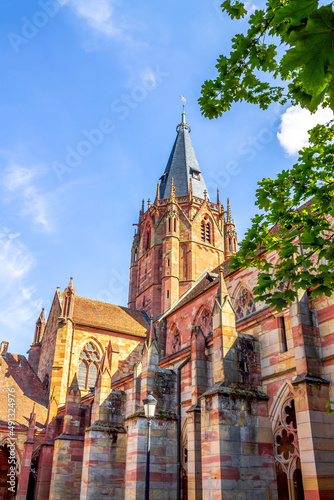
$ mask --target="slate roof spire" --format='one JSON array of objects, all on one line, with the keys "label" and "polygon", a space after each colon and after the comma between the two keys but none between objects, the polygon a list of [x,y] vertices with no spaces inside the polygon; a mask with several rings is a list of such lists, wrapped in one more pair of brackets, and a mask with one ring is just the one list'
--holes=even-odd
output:
[{"label": "slate roof spire", "polygon": [[[165,171],[160,180],[160,199],[165,199],[169,198],[171,190],[172,178],[174,179],[175,197],[185,196],[189,196],[192,189],[192,196],[205,200],[204,191],[207,190],[206,185],[197,160],[190,136],[191,127],[186,121],[185,105],[183,101],[183,109],[181,122],[176,126],[177,134]],[[190,177],[192,180],[192,187],[190,185]]]}]

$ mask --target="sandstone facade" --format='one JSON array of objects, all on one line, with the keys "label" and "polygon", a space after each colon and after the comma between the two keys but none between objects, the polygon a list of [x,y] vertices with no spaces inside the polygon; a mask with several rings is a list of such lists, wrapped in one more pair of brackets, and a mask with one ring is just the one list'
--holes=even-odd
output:
[{"label": "sandstone facade", "polygon": [[[190,129],[183,115],[169,161],[157,189],[155,200],[142,207],[132,248],[128,309],[76,296],[72,278],[63,293],[57,288],[47,321],[43,311],[38,319],[28,359],[8,352],[7,343],[3,342],[0,354],[2,389],[0,412],[0,498],[36,499],[101,500],[108,497],[123,500],[144,499],[148,424],[144,415],[143,400],[151,392],[157,400],[156,416],[152,422],[150,484],[150,498],[166,500],[249,500],[261,498],[271,500],[334,500],[334,417],[326,413],[326,403],[334,397],[334,297],[313,299],[301,292],[295,304],[280,313],[260,302],[254,303],[253,291],[258,273],[252,268],[233,272],[228,266],[230,256],[237,251],[237,237],[229,203],[225,212],[218,193],[216,204],[209,200],[204,181],[189,136]],[[8,396],[15,392],[15,419],[12,426],[8,418]],[[8,489],[11,458],[15,468],[14,492]],[[277,258],[273,253],[266,256],[270,260]]]}]

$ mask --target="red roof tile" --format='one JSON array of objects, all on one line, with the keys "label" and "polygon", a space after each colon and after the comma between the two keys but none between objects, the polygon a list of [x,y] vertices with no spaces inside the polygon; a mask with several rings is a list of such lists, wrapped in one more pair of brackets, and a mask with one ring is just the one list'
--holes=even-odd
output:
[{"label": "red roof tile", "polygon": [[[48,397],[39,379],[24,356],[15,354],[8,353],[6,358],[0,356],[0,381],[1,385],[0,398],[0,425],[7,425],[9,417],[9,409],[15,410],[15,419],[13,419],[17,427],[27,428],[29,423],[29,418],[35,402],[36,422],[36,427],[43,428],[45,424],[47,416],[47,411]],[[8,399],[8,394],[15,394],[15,402],[9,408]],[[13,388],[16,390],[12,392],[8,391]]]},{"label": "red roof tile", "polygon": [[77,323],[94,326],[95,327],[106,328],[118,332],[146,337],[147,330],[149,325],[145,315],[142,312],[133,310],[128,308],[84,298],[76,296],[74,302],[73,320]]}]

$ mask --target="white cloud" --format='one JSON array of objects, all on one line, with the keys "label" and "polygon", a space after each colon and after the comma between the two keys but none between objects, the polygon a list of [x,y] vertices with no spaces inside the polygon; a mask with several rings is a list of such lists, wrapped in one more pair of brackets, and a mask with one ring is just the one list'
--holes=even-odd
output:
[{"label": "white cloud", "polygon": [[333,118],[333,112],[329,109],[319,108],[313,115],[306,109],[304,109],[299,106],[294,107],[290,106],[282,116],[280,127],[280,131],[276,134],[281,145],[290,156],[294,156],[304,147],[308,145],[308,131],[318,124],[322,124],[326,123]]},{"label": "white cloud", "polygon": [[38,175],[37,169],[23,167],[14,163],[5,169],[1,182],[2,185],[5,189],[5,201],[9,202],[14,201],[19,209],[20,215],[30,217],[36,225],[40,227],[45,231],[49,232],[51,230],[50,215],[50,196],[42,193],[38,190],[34,183],[35,179]]},{"label": "white cloud", "polygon": [[85,20],[93,28],[109,36],[116,36],[122,33],[120,26],[116,26],[113,14],[112,0],[62,0],[62,5],[66,5],[72,9],[77,16]]},{"label": "white cloud", "polygon": [[26,324],[36,319],[41,310],[42,300],[32,298],[35,291],[34,287],[26,283],[29,274],[34,264],[33,257],[23,244],[19,240],[19,234],[13,234],[6,228],[0,228],[0,310],[1,308],[0,322],[1,330],[5,332],[13,332],[18,333],[26,328]]}]

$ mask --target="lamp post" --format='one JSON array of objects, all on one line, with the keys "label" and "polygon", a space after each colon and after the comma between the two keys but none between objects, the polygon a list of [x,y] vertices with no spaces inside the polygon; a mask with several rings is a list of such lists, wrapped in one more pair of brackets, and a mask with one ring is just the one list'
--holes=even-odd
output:
[{"label": "lamp post", "polygon": [[144,410],[148,423],[148,429],[147,452],[146,470],[145,493],[145,500],[149,500],[150,476],[150,456],[151,434],[151,422],[155,415],[155,412],[157,401],[153,396],[151,390],[147,397],[143,399]]}]

